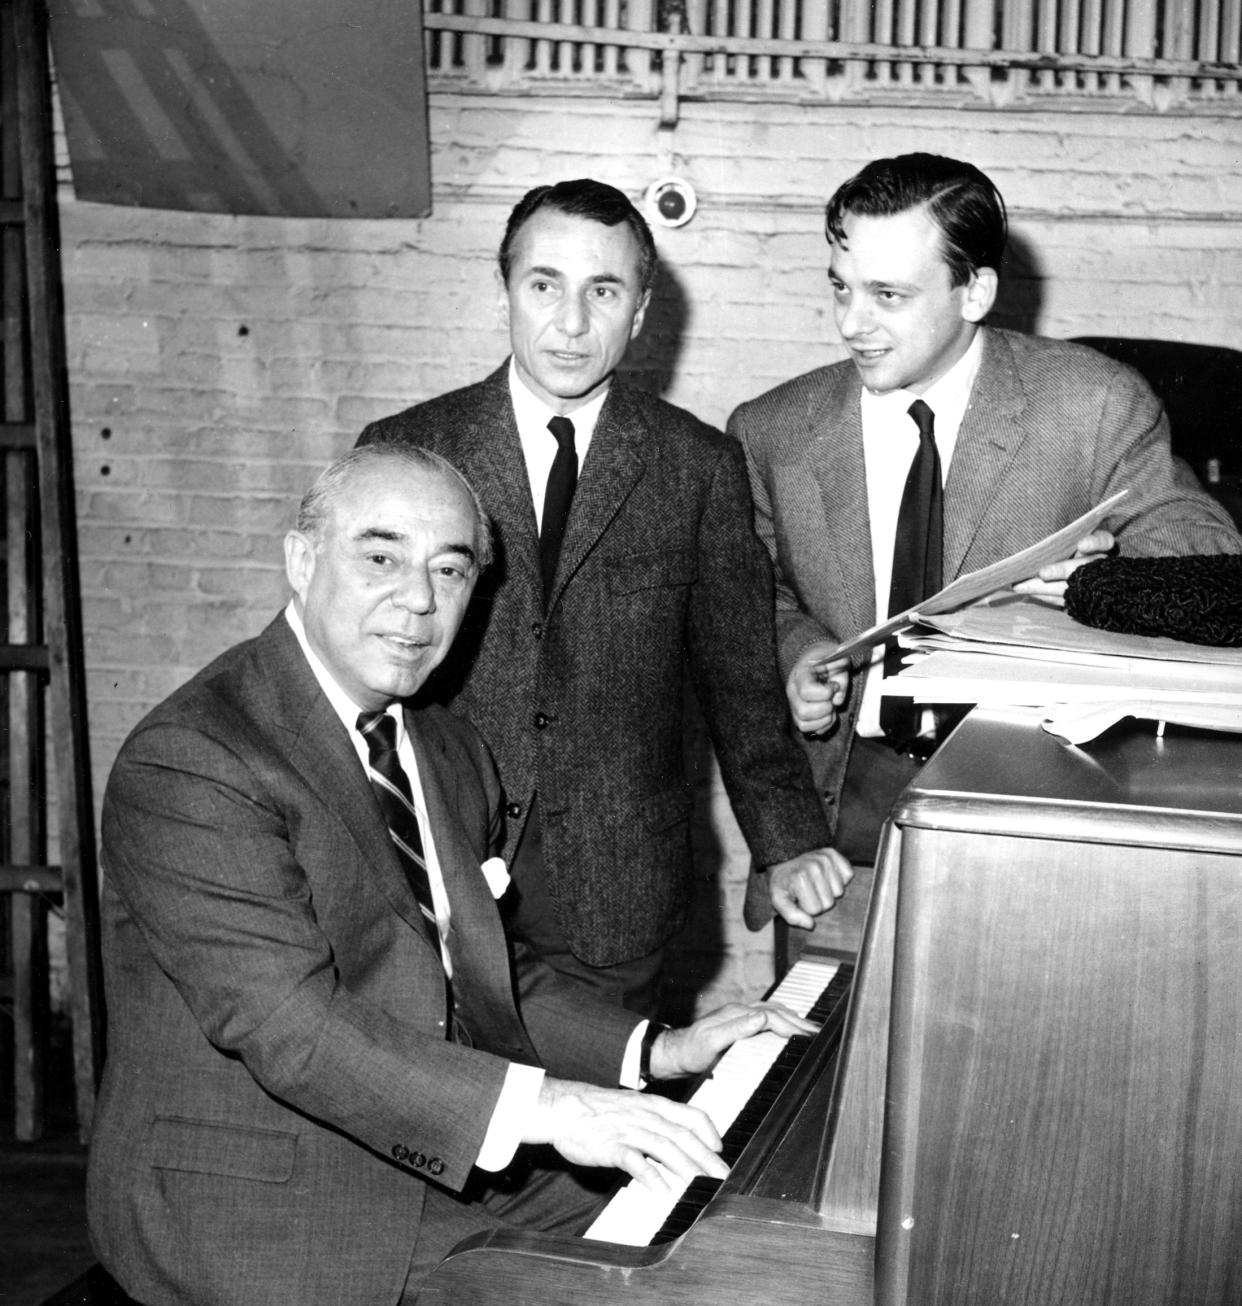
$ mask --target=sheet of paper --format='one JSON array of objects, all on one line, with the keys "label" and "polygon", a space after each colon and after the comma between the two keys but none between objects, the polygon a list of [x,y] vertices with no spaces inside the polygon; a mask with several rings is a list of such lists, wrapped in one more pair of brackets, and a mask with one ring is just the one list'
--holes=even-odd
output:
[{"label": "sheet of paper", "polygon": [[1052,709],[1041,723],[1044,730],[1074,745],[1088,742],[1125,717],[1242,734],[1242,708],[1215,707],[1205,710],[1201,705],[1176,702],[1156,702],[1140,700],[1093,706],[1065,705]]},{"label": "sheet of paper", "polygon": [[1124,667],[1117,659],[1152,660],[1242,668],[1242,649],[1195,644],[1163,636],[1132,635],[1100,630],[1075,621],[1062,609],[1023,595],[1014,595],[952,613],[935,614],[922,618],[925,624],[944,638],[913,633],[909,645],[916,648],[991,646],[995,653],[1014,651],[1021,657],[1040,656],[1062,661],[1097,663],[1104,658],[1115,670]]},{"label": "sheet of paper", "polygon": [[1242,668],[1119,659],[1106,660],[1117,665],[1055,662],[956,650],[939,650],[923,656],[884,683],[880,692],[893,696],[912,696],[919,701],[946,702],[1009,702],[1035,705],[1067,701],[1102,701],[1146,696],[1201,700],[1206,703],[1229,701],[1242,708]]},{"label": "sheet of paper", "polygon": [[968,604],[1034,576],[1041,567],[1070,558],[1078,541],[1095,530],[1128,491],[1122,489],[1066,526],[1035,544],[988,566],[962,576],[914,607],[893,616],[839,645],[820,665],[848,656],[881,643],[900,628],[928,615],[939,614]]}]

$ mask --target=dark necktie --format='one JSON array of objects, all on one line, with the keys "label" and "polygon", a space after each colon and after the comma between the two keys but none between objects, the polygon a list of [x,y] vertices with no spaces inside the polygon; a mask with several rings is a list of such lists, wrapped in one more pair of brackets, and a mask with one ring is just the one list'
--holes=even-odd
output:
[{"label": "dark necktie", "polygon": [[[919,444],[904,486],[895,538],[888,616],[909,609],[942,588],[943,510],[940,462],[934,436],[934,413],[922,399],[916,399],[907,410],[919,429]],[[898,748],[906,748],[916,736],[923,708],[905,699],[884,698],[881,703],[881,725],[887,737]],[[894,637],[886,645],[884,664],[886,677],[899,671],[902,653]]]},{"label": "dark necktie", "polygon": [[567,417],[553,416],[548,423],[548,428],[557,441],[558,448],[548,478],[544,502],[540,537],[541,565],[545,599],[550,593],[563,537],[576,485],[578,470],[578,458],[574,443],[574,425]]},{"label": "dark necktie", "polygon": [[389,833],[431,937],[439,951],[441,942],[421,836],[408,778],[398,758],[396,740],[396,722],[386,711],[360,713],[356,726],[367,742],[370,758],[369,779],[388,827]]}]

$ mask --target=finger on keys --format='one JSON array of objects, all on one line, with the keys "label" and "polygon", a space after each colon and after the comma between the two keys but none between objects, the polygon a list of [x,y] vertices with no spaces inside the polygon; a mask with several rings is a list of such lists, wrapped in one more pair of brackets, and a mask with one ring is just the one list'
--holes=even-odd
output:
[{"label": "finger on keys", "polygon": [[765,1028],[776,1033],[788,1035],[802,1034],[806,1035],[815,1033],[820,1028],[816,1023],[798,1015],[783,1004],[772,1002],[754,1004],[754,1008],[763,1012],[765,1017]]}]

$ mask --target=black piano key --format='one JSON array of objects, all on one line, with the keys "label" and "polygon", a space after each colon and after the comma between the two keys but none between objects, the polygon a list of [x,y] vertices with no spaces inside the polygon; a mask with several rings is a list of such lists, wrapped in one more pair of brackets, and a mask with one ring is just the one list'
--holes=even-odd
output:
[{"label": "black piano key", "polygon": [[[791,1077],[812,1042],[813,1036],[796,1035],[790,1038],[723,1136],[722,1157],[729,1166],[733,1165],[762,1123],[781,1090]],[[723,1181],[701,1176],[692,1181],[666,1218],[649,1245],[656,1246],[676,1239],[693,1225],[719,1189]],[[848,993],[853,975],[853,966],[842,965],[808,1012],[808,1019],[822,1023]]]}]

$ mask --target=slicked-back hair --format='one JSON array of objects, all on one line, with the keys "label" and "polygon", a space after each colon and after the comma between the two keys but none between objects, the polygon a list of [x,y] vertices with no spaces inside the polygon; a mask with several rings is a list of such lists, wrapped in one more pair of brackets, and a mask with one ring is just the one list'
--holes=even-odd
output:
[{"label": "slicked-back hair", "polygon": [[316,479],[301,500],[294,528],[316,543],[321,542],[325,525],[336,500],[357,473],[382,463],[448,475],[462,486],[473,504],[478,521],[476,536],[476,565],[480,572],[492,562],[493,552],[491,523],[473,486],[450,461],[436,453],[416,445],[380,442],[352,448],[336,458]]},{"label": "slicked-back hair", "polygon": [[981,267],[999,271],[1007,240],[1007,216],[1003,198],[991,180],[975,165],[928,153],[914,153],[872,161],[838,188],[826,207],[825,235],[829,241],[847,247],[844,225],[847,216],[887,217],[925,206],[929,216],[941,232],[943,252],[954,287],[966,284]]},{"label": "slicked-back hair", "polygon": [[626,225],[633,234],[639,249],[639,290],[644,292],[650,289],[655,275],[657,256],[653,237],[646,221],[624,193],[612,186],[589,178],[583,178],[539,186],[527,192],[510,213],[498,254],[499,269],[507,286],[512,263],[512,248],[520,229],[538,211],[545,208],[594,221],[606,226]]}]

